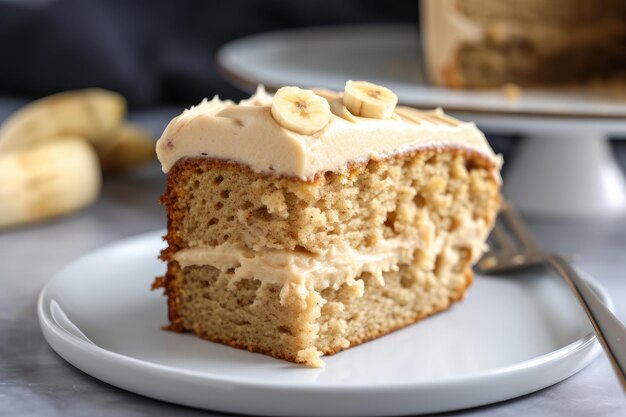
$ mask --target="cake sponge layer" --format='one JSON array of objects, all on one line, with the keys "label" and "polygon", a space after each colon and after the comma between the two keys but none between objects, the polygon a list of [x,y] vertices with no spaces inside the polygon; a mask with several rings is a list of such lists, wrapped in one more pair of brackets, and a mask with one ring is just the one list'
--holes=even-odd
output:
[{"label": "cake sponge layer", "polygon": [[201,245],[215,246],[228,243],[256,250],[267,248],[306,251],[319,254],[331,245],[346,242],[355,248],[369,247],[378,244],[381,240],[400,236],[415,223],[420,210],[428,211],[437,229],[452,230],[463,222],[464,218],[481,219],[488,225],[492,224],[499,202],[499,169],[477,152],[451,149],[426,149],[400,154],[385,160],[353,164],[343,173],[328,172],[308,182],[295,179],[257,174],[244,167],[206,159],[185,159],[178,162],[170,173],[166,192],[161,200],[168,208],[168,248],[163,256],[166,261],[179,249]]},{"label": "cake sponge layer", "polygon": [[602,77],[608,78],[616,73],[615,68],[626,68],[626,25],[620,32],[600,38],[588,40],[579,44],[564,42],[550,49],[531,39],[512,38],[499,42],[494,42],[488,39],[482,42],[464,45],[459,48],[456,59],[456,76],[466,87],[487,87],[509,83],[516,83],[524,85],[537,85],[571,83]]},{"label": "cake sponge layer", "polygon": [[170,291],[180,301],[175,310],[175,330],[192,332],[205,339],[295,362],[318,367],[321,354],[330,355],[381,336],[445,309],[454,301],[462,298],[472,279],[468,258],[460,256],[453,269],[443,277],[437,277],[435,271],[426,271],[415,265],[402,265],[398,270],[383,273],[384,286],[367,273],[357,277],[364,284],[361,295],[353,286],[344,285],[337,289],[326,289],[320,293],[311,292],[302,300],[294,299],[282,305],[279,295],[281,288],[274,284],[266,285],[255,279],[239,280],[235,286],[228,285],[233,275],[209,266],[194,266],[183,269],[171,266],[169,270],[168,283]]}]

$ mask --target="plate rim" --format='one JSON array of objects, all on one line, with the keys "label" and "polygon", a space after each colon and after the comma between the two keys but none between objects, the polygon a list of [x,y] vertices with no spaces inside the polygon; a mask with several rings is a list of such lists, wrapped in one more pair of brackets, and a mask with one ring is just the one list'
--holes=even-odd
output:
[{"label": "plate rim", "polygon": [[[255,380],[221,374],[189,370],[161,364],[119,353],[88,342],[71,334],[56,323],[51,315],[48,294],[70,269],[91,258],[96,258],[108,251],[115,250],[119,247],[150,239],[155,239],[163,236],[164,228],[159,230],[126,237],[90,251],[72,260],[52,276],[42,289],[37,300],[37,312],[41,329],[48,344],[66,361],[86,373],[106,382],[132,392],[136,391],[107,381],[96,374],[87,371],[76,365],[55,347],[56,341],[70,345],[86,354],[96,361],[114,361],[120,366],[127,366],[140,372],[153,372],[162,377],[179,377],[188,378],[196,383],[209,384],[228,384],[232,387],[298,393],[322,394],[330,390],[344,394],[351,394],[375,391],[379,393],[383,389],[405,392],[424,390],[437,390],[446,387],[462,385],[467,383],[480,384],[501,378],[506,378],[509,374],[524,371],[534,371],[546,366],[564,361],[577,354],[588,350],[586,359],[579,364],[579,368],[567,375],[570,376],[589,365],[600,354],[601,348],[593,331],[569,344],[551,352],[526,360],[492,370],[476,372],[452,378],[448,377],[431,381],[405,382],[360,385],[351,383],[347,385],[331,385],[282,383],[276,380],[269,381],[262,384]],[[613,302],[609,295],[599,282],[590,275],[579,270],[590,285],[599,295],[609,308],[613,310]],[[51,334],[58,340],[53,342],[49,339]],[[533,388],[529,393],[538,390]],[[566,378],[560,378],[555,383]],[[538,389],[552,385],[548,384]]]}]

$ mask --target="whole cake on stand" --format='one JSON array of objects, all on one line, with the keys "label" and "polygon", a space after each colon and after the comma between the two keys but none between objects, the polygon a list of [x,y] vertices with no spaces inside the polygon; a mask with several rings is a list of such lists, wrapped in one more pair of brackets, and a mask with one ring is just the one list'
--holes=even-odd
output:
[{"label": "whole cake on stand", "polygon": [[542,86],[567,83],[574,84],[626,76],[626,2],[619,0],[547,0],[422,0],[422,31],[427,73],[432,83],[453,87],[473,88],[496,87],[509,83],[527,86]]}]

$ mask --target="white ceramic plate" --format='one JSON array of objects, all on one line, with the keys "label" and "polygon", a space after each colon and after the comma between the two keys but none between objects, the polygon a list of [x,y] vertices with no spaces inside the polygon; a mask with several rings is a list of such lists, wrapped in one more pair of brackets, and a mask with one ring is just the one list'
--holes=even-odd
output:
[{"label": "white ceramic plate", "polygon": [[500,89],[489,91],[454,90],[428,85],[423,74],[420,56],[420,40],[417,28],[412,25],[400,24],[388,25],[376,24],[297,29],[259,34],[233,41],[222,47],[218,54],[218,61],[225,75],[241,87],[250,90],[258,83],[263,83],[272,90],[284,85],[297,85],[305,87],[323,87],[342,90],[347,79],[364,79],[387,86],[397,94],[401,103],[418,107],[443,107],[446,111],[456,113],[480,113],[492,115],[543,115],[567,117],[606,118],[623,119],[626,115],[626,93],[623,87],[615,88],[597,85],[593,88],[539,89],[525,89],[519,100],[512,100],[506,97]]},{"label": "white ceramic plate", "polygon": [[[429,413],[483,405],[530,393],[565,379],[589,364],[600,350],[589,324],[574,298],[561,280],[540,270],[499,278],[478,277],[468,297],[448,311],[379,339],[326,358],[326,369],[309,369],[265,356],[204,341],[187,334],[177,334],[159,329],[167,323],[165,298],[160,293],[149,290],[154,277],[163,273],[165,267],[156,258],[163,244],[160,231],[123,240],[78,259],[52,278],[41,294],[37,305],[42,331],[52,348],[74,366],[103,381],[142,395],[184,405],[229,412],[263,415],[374,416]],[[589,280],[608,304],[610,300],[594,280]]]}]

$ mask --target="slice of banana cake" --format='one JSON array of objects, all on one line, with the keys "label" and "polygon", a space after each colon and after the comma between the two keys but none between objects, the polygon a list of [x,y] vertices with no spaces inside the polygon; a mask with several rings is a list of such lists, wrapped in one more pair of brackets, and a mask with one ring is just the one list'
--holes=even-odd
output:
[{"label": "slice of banana cake", "polygon": [[189,331],[209,340],[311,366],[322,366],[320,358],[384,335],[447,308],[454,301],[461,300],[472,281],[471,265],[480,257],[500,203],[500,158],[493,153],[485,138],[473,123],[464,123],[444,114],[441,110],[422,111],[396,106],[397,96],[388,89],[364,81],[348,81],[342,93],[283,86],[271,97],[260,88],[254,96],[237,104],[216,97],[187,110],[170,122],[157,144],[157,153],[169,180],[161,200],[167,211],[167,247],[160,256],[167,264],[167,273],[155,282],[167,295],[171,331]]}]

